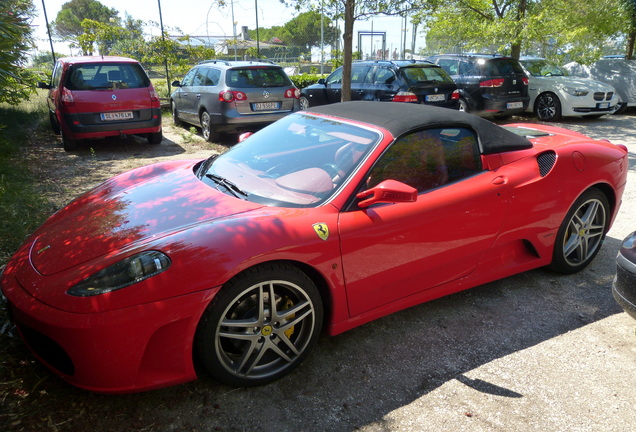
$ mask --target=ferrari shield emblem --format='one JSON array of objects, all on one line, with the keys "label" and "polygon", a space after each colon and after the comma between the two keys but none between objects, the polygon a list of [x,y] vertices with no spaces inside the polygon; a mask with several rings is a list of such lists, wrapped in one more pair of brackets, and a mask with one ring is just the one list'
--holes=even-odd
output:
[{"label": "ferrari shield emblem", "polygon": [[316,233],[321,239],[326,241],[328,239],[329,235],[329,230],[328,226],[324,223],[316,223],[312,225]]}]

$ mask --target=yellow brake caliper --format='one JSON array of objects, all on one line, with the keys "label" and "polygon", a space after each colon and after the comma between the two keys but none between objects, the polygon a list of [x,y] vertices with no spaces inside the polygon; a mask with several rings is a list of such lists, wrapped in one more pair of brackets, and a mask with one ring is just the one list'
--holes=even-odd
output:
[{"label": "yellow brake caliper", "polygon": [[[283,310],[287,310],[293,307],[294,305],[293,301],[290,299],[288,297],[283,306]],[[284,332],[287,337],[287,338],[291,338],[294,332],[294,326],[293,326]],[[291,314],[287,319],[288,320],[295,318],[295,314]]]}]

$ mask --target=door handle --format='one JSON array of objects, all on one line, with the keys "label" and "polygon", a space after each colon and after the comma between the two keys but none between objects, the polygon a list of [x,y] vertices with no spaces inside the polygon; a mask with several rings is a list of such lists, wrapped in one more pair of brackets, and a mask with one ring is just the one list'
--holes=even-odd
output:
[{"label": "door handle", "polygon": [[201,94],[197,94],[196,96],[199,101],[201,98]]},{"label": "door handle", "polygon": [[493,179],[492,182],[495,185],[503,185],[507,183],[507,177],[503,176],[498,176]]}]

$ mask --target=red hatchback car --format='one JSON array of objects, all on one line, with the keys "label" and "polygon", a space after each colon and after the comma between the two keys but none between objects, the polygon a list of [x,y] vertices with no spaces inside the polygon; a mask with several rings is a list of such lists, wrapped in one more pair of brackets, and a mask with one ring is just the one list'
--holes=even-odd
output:
[{"label": "red hatchback car", "polygon": [[39,82],[37,87],[49,90],[48,103],[51,127],[56,134],[61,134],[65,151],[76,150],[78,140],[90,138],[135,134],[145,136],[151,144],[159,144],[162,139],[161,110],[159,98],[148,76],[138,61],[129,58],[109,56],[84,56],[58,59],[54,67],[50,84]]}]

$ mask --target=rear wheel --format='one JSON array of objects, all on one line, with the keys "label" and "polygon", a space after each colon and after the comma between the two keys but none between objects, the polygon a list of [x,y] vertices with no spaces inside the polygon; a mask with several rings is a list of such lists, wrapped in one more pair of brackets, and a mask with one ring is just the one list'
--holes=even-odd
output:
[{"label": "rear wheel", "polygon": [[300,108],[302,110],[306,110],[310,108],[310,104],[309,101],[306,96],[301,96],[299,100]]},{"label": "rear wheel", "polygon": [[535,112],[538,118],[543,121],[548,121],[548,122],[560,120],[562,115],[561,104],[558,98],[555,94],[551,93],[542,93],[537,99],[535,106]]},{"label": "rear wheel", "polygon": [[593,188],[583,193],[574,203],[567,214],[559,229],[555,243],[551,268],[565,274],[575,273],[586,267],[594,258],[599,251],[608,229],[610,210],[608,199],[600,190]]},{"label": "rear wheel", "polygon": [[221,134],[213,130],[213,126],[211,123],[211,117],[207,111],[203,111],[200,116],[200,120],[203,138],[209,142],[219,141],[221,137]]},{"label": "rear wheel", "polygon": [[458,110],[461,112],[466,112],[466,113],[470,112],[469,108],[468,103],[465,99],[460,99],[459,102],[459,106]]},{"label": "rear wheel", "polygon": [[251,269],[233,279],[221,289],[202,317],[196,336],[196,350],[202,363],[213,376],[223,383],[234,386],[252,386],[264,384],[280,378],[295,369],[307,355],[315,343],[321,330],[323,314],[321,298],[315,285],[307,275],[295,267],[283,264],[265,264]]},{"label": "rear wheel", "polygon": [[78,142],[79,141],[68,138],[68,136],[62,131],[61,130],[62,141],[64,150],[67,151],[76,151],[78,148]]},{"label": "rear wheel", "polygon": [[160,132],[147,134],[147,139],[150,145],[151,144],[159,144],[163,141],[163,136],[161,130]]}]

